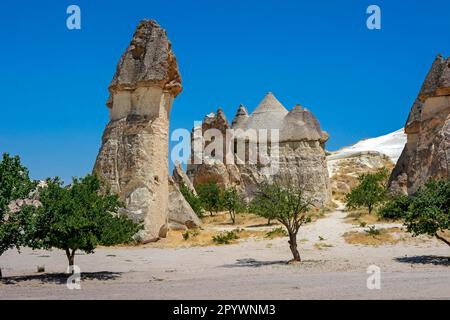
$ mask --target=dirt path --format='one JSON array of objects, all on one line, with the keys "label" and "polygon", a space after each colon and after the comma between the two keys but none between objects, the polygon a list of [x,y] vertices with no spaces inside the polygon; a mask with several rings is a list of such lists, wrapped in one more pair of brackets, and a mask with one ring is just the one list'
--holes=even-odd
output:
[{"label": "dirt path", "polygon": [[[303,263],[299,265],[286,265],[286,261],[291,259],[286,237],[271,240],[249,239],[234,245],[165,249],[145,247],[123,248],[100,248],[92,255],[76,255],[76,264],[80,266],[83,276],[80,290],[67,290],[65,275],[59,274],[66,269],[66,258],[62,251],[33,251],[26,249],[20,255],[12,250],[0,257],[4,278],[0,286],[0,299],[28,298],[47,299],[163,299],[167,298],[178,299],[311,299],[446,298],[450,299],[450,248],[434,239],[400,242],[394,245],[375,246],[353,245],[347,244],[342,237],[345,232],[363,229],[345,222],[346,213],[340,209],[302,228],[298,237]],[[377,265],[381,271],[381,290],[369,290],[366,285],[369,265]],[[46,274],[36,274],[36,265],[45,265]]]}]

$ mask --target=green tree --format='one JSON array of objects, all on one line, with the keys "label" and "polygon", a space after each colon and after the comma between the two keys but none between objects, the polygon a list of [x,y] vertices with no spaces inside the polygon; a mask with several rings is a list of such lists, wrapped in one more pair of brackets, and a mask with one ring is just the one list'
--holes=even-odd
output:
[{"label": "green tree", "polygon": [[134,223],[127,217],[119,215],[118,211],[122,204],[116,195],[111,194],[104,184],[95,175],[89,175],[81,179],[74,178],[72,185],[64,187],[61,180],[57,178],[47,180],[47,186],[39,189],[41,206],[35,209],[32,216],[31,229],[27,232],[28,243],[33,249],[40,248],[46,249],[57,248],[65,251],[70,267],[74,266],[74,259],[77,251],[83,251],[89,254],[99,245],[110,245],[131,242],[132,236],[141,229],[140,225]]},{"label": "green tree", "polygon": [[[24,232],[20,212],[10,212],[8,205],[14,200],[27,198],[36,187],[37,183],[30,180],[28,169],[22,165],[19,156],[10,157],[6,152],[0,164],[0,256],[6,251],[13,248],[19,249],[23,241]],[[1,268],[0,270],[0,279],[1,277]]]},{"label": "green tree", "polygon": [[386,194],[386,190],[387,170],[384,169],[377,172],[373,173],[364,174],[358,177],[359,183],[356,187],[352,189],[350,193],[346,195],[346,204],[348,208],[353,209],[363,207],[367,207],[370,215],[371,214],[375,206],[385,200]]},{"label": "green tree", "polygon": [[191,191],[188,187],[181,183],[180,187],[180,191],[185,199],[189,204],[198,217],[203,217],[203,211],[204,211],[201,200],[198,196]]},{"label": "green tree", "polygon": [[413,235],[427,234],[435,237],[450,246],[450,241],[444,237],[443,238],[442,232],[450,231],[450,179],[443,179],[438,181],[430,180],[424,185],[411,197],[409,205],[405,213],[405,224],[408,231],[413,233]]},{"label": "green tree", "polygon": [[236,223],[236,214],[244,211],[246,207],[246,205],[245,201],[239,193],[235,187],[232,187],[228,188],[223,192],[222,201],[223,206],[228,210],[233,225]]},{"label": "green tree", "polygon": [[392,220],[404,218],[406,212],[408,211],[410,203],[410,199],[407,195],[400,194],[394,195],[389,197],[387,201],[380,209],[378,213],[379,216],[384,219],[390,219]]},{"label": "green tree", "polygon": [[311,221],[310,216],[306,215],[313,203],[304,196],[302,188],[289,183],[285,184],[274,183],[272,184],[264,184],[260,185],[255,195],[252,206],[255,213],[266,218],[269,214],[286,227],[289,235],[289,243],[290,249],[293,255],[293,261],[302,261],[297,246],[297,236],[299,229],[302,225]]},{"label": "green tree", "polygon": [[222,193],[217,183],[213,182],[209,182],[207,183],[198,185],[196,188],[198,195],[204,209],[209,212],[211,216],[215,213],[217,214],[222,207]]}]

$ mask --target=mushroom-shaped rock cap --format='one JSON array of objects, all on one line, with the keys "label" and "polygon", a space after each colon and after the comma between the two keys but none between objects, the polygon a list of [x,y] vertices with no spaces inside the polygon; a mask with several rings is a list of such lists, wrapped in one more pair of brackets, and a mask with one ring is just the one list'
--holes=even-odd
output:
[{"label": "mushroom-shaped rock cap", "polygon": [[321,130],[320,125],[318,121],[315,117],[308,109],[304,108],[297,104],[288,114],[284,119],[281,132],[280,133],[280,140],[283,141],[303,141],[301,140],[312,141],[316,140],[319,141],[327,141],[327,134]]},{"label": "mushroom-shaped rock cap", "polygon": [[248,112],[245,107],[245,106],[241,104],[238,109],[234,118],[232,122],[232,127],[233,129],[244,128],[244,127],[246,123],[249,118]]},{"label": "mushroom-shaped rock cap", "polygon": [[269,92],[260,103],[251,115],[246,124],[246,129],[281,129],[283,118],[288,114],[288,110],[279,102],[271,92]]},{"label": "mushroom-shaped rock cap", "polygon": [[182,90],[181,78],[179,73],[175,55],[172,50],[171,44],[167,37],[166,31],[160,27],[156,21],[144,19],[138,25],[131,42],[119,62],[114,76],[109,88],[111,93],[117,90],[133,90],[140,86],[149,86],[156,85],[171,92],[175,98]]}]

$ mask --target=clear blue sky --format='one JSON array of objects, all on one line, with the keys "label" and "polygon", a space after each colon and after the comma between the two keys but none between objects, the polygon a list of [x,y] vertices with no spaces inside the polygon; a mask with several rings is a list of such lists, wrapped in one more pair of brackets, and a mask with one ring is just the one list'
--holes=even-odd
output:
[{"label": "clear blue sky", "polygon": [[[155,19],[167,30],[177,56],[185,90],[175,101],[171,116],[171,130],[182,127],[191,129],[194,120],[202,120],[204,115],[222,106],[230,120],[241,102],[252,111],[267,91],[272,91],[288,109],[299,103],[311,109],[331,138],[326,147],[331,150],[353,143],[362,138],[385,134],[403,126],[409,110],[429,67],[438,52],[450,56],[450,1],[444,0],[410,1],[398,0],[284,1],[227,0],[176,1],[128,0],[124,1],[62,0],[18,1],[2,0],[0,6],[0,92],[1,96],[0,151],[20,155],[34,177],[39,179],[58,175],[67,181],[73,176],[82,176],[91,171],[100,144],[102,132],[108,120],[108,112],[105,104],[108,94],[107,87],[114,73],[116,64],[127,45],[139,20],[146,17]],[[382,12],[382,31],[371,31],[366,28],[366,7],[371,4],[380,5]],[[69,31],[66,27],[66,8],[71,4],[80,5],[82,12],[82,31]]]}]

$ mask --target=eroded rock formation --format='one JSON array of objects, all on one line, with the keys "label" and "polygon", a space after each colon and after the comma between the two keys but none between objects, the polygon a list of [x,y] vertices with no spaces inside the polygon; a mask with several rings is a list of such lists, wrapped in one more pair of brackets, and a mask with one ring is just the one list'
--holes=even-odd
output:
[{"label": "eroded rock formation", "polygon": [[410,112],[405,128],[407,136],[407,143],[397,164],[390,178],[390,187],[392,191],[413,194],[427,179],[449,177],[450,167],[450,58],[445,59],[439,54],[431,67]]},{"label": "eroded rock formation", "polygon": [[175,56],[165,30],[152,20],[144,20],[139,23],[131,42],[119,62],[113,79],[109,87],[110,97],[106,103],[110,111],[110,120],[103,134],[102,143],[93,171],[109,183],[113,192],[117,193],[127,206],[124,212],[134,220],[144,224],[144,231],[139,235],[140,241],[152,241],[165,236],[168,228],[168,201],[169,191],[168,178],[168,142],[169,116],[173,100],[182,91],[181,80]]},{"label": "eroded rock formation", "polygon": [[[214,181],[223,187],[234,186],[251,199],[259,184],[266,182],[271,182],[278,178],[288,178],[292,183],[301,184],[308,196],[314,199],[317,204],[325,204],[331,199],[330,184],[327,169],[324,146],[329,136],[321,129],[318,121],[310,111],[298,105],[289,112],[272,94],[268,93],[250,116],[244,106],[240,105],[231,126],[220,109],[216,114],[211,114],[206,117],[201,127],[194,128],[192,142],[193,148],[198,137],[204,135],[205,131],[212,128],[224,133],[228,129],[241,129],[247,132],[251,131],[268,130],[267,135],[268,139],[266,143],[258,142],[258,157],[265,154],[272,156],[274,152],[272,142],[278,139],[277,150],[278,154],[275,171],[258,158],[257,163],[250,163],[248,148],[242,164],[238,161],[236,153],[231,163],[224,157],[222,162],[215,159],[203,158],[203,163],[195,165],[194,161],[201,156],[194,153],[191,162],[187,168],[187,173],[195,185],[210,181]],[[270,129],[275,129],[278,133],[278,137],[271,137]],[[251,138],[245,137],[249,146],[254,142]],[[207,147],[208,143],[202,140],[203,145]],[[264,147],[266,151],[260,152]]]}]

